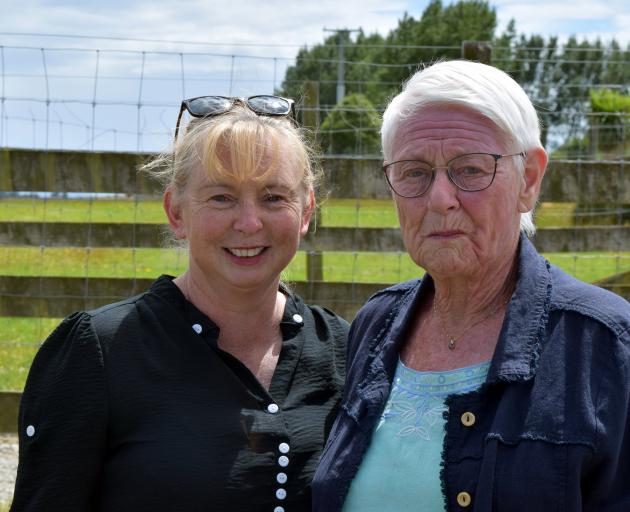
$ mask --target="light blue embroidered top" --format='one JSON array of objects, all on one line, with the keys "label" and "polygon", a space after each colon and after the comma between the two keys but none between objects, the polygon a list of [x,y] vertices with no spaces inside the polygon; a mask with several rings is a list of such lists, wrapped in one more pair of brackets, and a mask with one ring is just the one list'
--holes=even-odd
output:
[{"label": "light blue embroidered top", "polygon": [[444,510],[445,506],[439,478],[443,443],[445,434],[443,413],[446,409],[445,399],[448,395],[465,393],[477,389],[485,380],[490,362],[448,371],[434,372],[418,371],[408,368],[399,360],[388,400],[357,474],[351,485],[343,508],[344,512],[420,511],[431,512]]}]

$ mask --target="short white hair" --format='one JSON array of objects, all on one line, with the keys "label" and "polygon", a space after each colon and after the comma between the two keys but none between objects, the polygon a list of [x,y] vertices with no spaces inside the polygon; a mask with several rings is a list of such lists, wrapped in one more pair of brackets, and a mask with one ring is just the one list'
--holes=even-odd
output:
[{"label": "short white hair", "polygon": [[[457,105],[467,108],[486,117],[494,123],[505,136],[511,153],[526,152],[535,148],[542,148],[540,137],[540,121],[532,103],[521,86],[506,73],[494,67],[476,62],[460,60],[453,60],[434,64],[417,72],[404,84],[402,92],[393,98],[384,113],[381,134],[383,154],[386,161],[392,162],[393,145],[399,128],[408,119],[430,105],[440,104]],[[521,214],[521,230],[531,237],[535,232],[532,211]]]}]

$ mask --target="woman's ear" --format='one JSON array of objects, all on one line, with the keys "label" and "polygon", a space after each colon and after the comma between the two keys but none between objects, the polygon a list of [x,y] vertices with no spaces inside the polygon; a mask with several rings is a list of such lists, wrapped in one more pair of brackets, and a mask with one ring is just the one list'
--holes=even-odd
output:
[{"label": "woman's ear", "polygon": [[519,194],[518,203],[519,212],[524,213],[528,212],[534,209],[540,192],[542,180],[545,172],[548,160],[548,156],[546,152],[543,148],[539,147],[530,149],[526,154],[525,161],[525,167],[523,175],[523,187]]},{"label": "woman's ear", "polygon": [[177,239],[186,239],[186,232],[185,223],[180,201],[177,200],[176,193],[171,185],[169,185],[164,192],[163,197],[163,207],[168,219],[169,224]]},{"label": "woman's ear", "polygon": [[315,210],[316,205],[314,191],[313,189],[310,189],[306,203],[303,212],[301,221],[300,234],[301,236],[305,236],[308,231],[311,220]]}]

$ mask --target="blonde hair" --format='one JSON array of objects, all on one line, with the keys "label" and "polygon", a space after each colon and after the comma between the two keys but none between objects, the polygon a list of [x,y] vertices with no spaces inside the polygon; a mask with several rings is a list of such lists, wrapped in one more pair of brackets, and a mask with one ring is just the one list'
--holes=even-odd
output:
[{"label": "blonde hair", "polygon": [[141,171],[145,172],[160,181],[165,188],[171,188],[180,198],[187,187],[189,176],[200,164],[210,178],[227,179],[239,182],[250,179],[263,179],[274,171],[282,158],[292,157],[305,194],[315,187],[321,173],[315,163],[314,152],[301,130],[285,117],[260,116],[243,106],[238,106],[226,113],[218,116],[202,118],[193,118],[175,143],[172,149],[157,156],[141,167]]}]

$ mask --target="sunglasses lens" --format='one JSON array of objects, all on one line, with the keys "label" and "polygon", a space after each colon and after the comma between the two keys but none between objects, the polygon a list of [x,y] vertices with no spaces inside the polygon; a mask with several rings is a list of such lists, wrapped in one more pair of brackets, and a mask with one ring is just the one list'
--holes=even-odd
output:
[{"label": "sunglasses lens", "polygon": [[197,98],[188,101],[187,107],[190,114],[196,117],[202,117],[210,115],[217,115],[229,111],[232,106],[232,102],[227,98],[219,96],[207,96],[203,97]]},{"label": "sunglasses lens", "polygon": [[258,96],[249,97],[247,101],[249,107],[256,113],[268,115],[288,115],[291,111],[291,106],[290,102],[283,98],[277,96],[265,95]]}]

